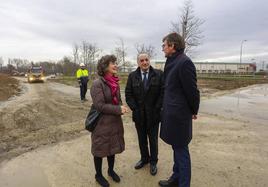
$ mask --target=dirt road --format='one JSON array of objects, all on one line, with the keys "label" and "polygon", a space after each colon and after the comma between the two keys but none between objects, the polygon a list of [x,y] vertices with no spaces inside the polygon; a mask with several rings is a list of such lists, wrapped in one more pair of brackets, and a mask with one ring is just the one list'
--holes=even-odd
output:
[{"label": "dirt road", "polygon": [[[81,131],[83,127],[82,120],[87,112],[82,113],[89,107],[89,103],[83,104],[79,103],[76,88],[55,84],[47,83],[43,85],[27,85],[25,89],[29,89],[27,93],[1,109],[2,119],[1,124],[10,124],[10,132],[6,130],[10,137],[15,134],[14,142],[18,142],[10,150],[18,154],[20,149],[19,145],[23,142],[22,151],[26,151],[29,145],[32,149],[43,143],[47,145],[23,154],[8,161],[4,161],[0,166],[0,186],[7,187],[62,187],[98,187],[94,177],[95,173],[92,156],[90,152],[90,135],[85,131]],[[226,96],[219,96],[212,102],[208,99],[202,101],[201,110],[198,120],[194,122],[194,138],[190,146],[192,161],[192,187],[229,187],[252,186],[261,187],[268,186],[267,172],[268,168],[268,123],[262,123],[265,118],[260,121],[255,122],[254,117],[259,119],[259,115],[251,115],[249,120],[244,121],[244,115],[248,114],[249,106],[252,111],[258,111],[260,107],[267,109],[268,105],[266,98],[268,94],[268,85],[260,86],[247,88],[240,92],[240,115],[235,118],[225,114],[229,111],[225,103],[227,98],[236,98],[237,91]],[[116,156],[115,170],[120,174],[122,181],[117,185],[107,177],[107,162],[104,160],[103,172],[112,186],[129,187],[157,187],[159,180],[167,177],[171,174],[172,166],[172,152],[170,147],[159,139],[159,160],[158,164],[159,172],[155,177],[150,175],[148,166],[139,170],[134,169],[134,163],[140,159],[136,132],[130,114],[123,117],[124,122],[126,149],[122,154]],[[29,121],[33,128],[25,123],[22,132],[16,128],[20,124],[16,119],[24,119],[23,116],[33,116]],[[36,122],[39,116],[42,120],[42,125]],[[21,114],[19,118],[14,117],[13,113]],[[57,142],[69,138],[73,140]],[[27,95],[31,95],[33,99],[28,99]],[[263,116],[268,116],[265,109]],[[6,123],[9,119],[8,117],[12,117],[10,122]],[[11,142],[13,138],[4,140]],[[47,101],[39,100],[44,97]],[[50,145],[51,141],[56,144]],[[10,111],[3,110],[4,108]]]},{"label": "dirt road", "polygon": [[60,84],[47,82],[41,83],[28,84],[25,78],[20,78],[22,91],[22,94],[13,98],[9,99],[9,101],[0,103],[0,161],[7,159],[38,147],[39,146],[58,142],[62,140],[66,140],[78,136],[81,131],[84,127],[83,122],[89,106],[89,102],[81,104],[79,97],[79,90],[76,88]]}]

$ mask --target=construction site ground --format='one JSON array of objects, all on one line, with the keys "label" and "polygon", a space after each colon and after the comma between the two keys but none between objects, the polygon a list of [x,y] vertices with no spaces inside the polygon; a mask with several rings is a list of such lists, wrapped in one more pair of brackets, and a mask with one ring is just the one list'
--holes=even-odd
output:
[{"label": "construction site ground", "polygon": [[[10,187],[17,186],[23,187],[50,186],[54,187],[67,186],[93,187],[98,186],[94,178],[95,174],[93,160],[90,150],[91,146],[90,134],[84,130],[84,121],[92,102],[88,92],[87,97],[89,101],[81,103],[79,97],[79,88],[51,81],[30,84],[26,82],[26,78],[13,78],[1,75],[0,88],[1,88],[0,117],[0,186]],[[203,86],[209,82],[199,82],[202,97],[198,119],[194,123],[193,128],[194,134],[190,149],[192,160],[192,186],[204,187],[211,186],[268,186],[267,176],[268,166],[268,118],[268,97],[268,84],[254,85],[236,90],[222,90],[209,86]],[[115,168],[123,180],[118,184],[113,183],[111,179],[107,177],[107,164],[105,160],[103,172],[112,186],[150,186],[158,186],[158,180],[166,178],[172,173],[173,156],[171,147],[159,139],[159,152],[158,173],[155,177],[150,175],[148,166],[140,170],[135,170],[134,165],[140,158],[137,134],[131,118],[131,112],[123,117],[125,132],[126,151],[116,157]],[[4,87],[10,91],[2,93]],[[122,89],[122,97],[124,102],[124,90]]]}]

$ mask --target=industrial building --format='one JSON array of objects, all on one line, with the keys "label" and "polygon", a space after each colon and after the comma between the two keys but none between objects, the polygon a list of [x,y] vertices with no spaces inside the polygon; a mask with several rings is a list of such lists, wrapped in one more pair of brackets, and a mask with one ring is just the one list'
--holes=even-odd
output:
[{"label": "industrial building", "polygon": [[[196,68],[197,73],[207,74],[205,73],[212,74],[252,74],[256,72],[256,64],[252,63],[239,63],[219,62],[194,62],[194,64]],[[164,69],[165,61],[155,61],[154,63],[154,67],[157,69],[165,70]]]}]

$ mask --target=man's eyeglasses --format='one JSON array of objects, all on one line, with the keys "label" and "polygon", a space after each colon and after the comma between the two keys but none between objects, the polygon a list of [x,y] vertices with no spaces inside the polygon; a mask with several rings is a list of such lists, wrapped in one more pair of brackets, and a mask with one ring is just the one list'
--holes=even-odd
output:
[{"label": "man's eyeglasses", "polygon": [[144,61],[148,62],[150,60],[147,58],[145,59],[140,59],[140,62],[144,62]]},{"label": "man's eyeglasses", "polygon": [[162,50],[165,46],[169,46],[169,47],[175,44],[176,43],[171,43],[170,45],[168,44],[162,44]]}]

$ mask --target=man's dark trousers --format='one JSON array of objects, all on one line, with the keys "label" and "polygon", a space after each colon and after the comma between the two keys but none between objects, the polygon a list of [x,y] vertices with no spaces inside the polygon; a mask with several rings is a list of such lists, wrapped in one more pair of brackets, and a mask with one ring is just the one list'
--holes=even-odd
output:
[{"label": "man's dark trousers", "polygon": [[171,177],[174,179],[178,180],[179,187],[190,187],[191,175],[191,161],[189,152],[188,145],[180,147],[178,147],[172,146],[174,157],[173,174]]},{"label": "man's dark trousers", "polygon": [[[145,162],[149,162],[152,164],[157,164],[158,158],[158,136],[159,124],[156,124],[152,127],[147,128],[146,120],[138,124],[139,123],[135,123],[136,130],[137,130],[139,145],[141,156],[141,160]],[[148,136],[150,149],[150,155],[149,153],[147,136]]]},{"label": "man's dark trousers", "polygon": [[84,101],[85,97],[87,90],[87,83],[81,83],[80,88],[80,97],[82,101],[83,99]]}]

